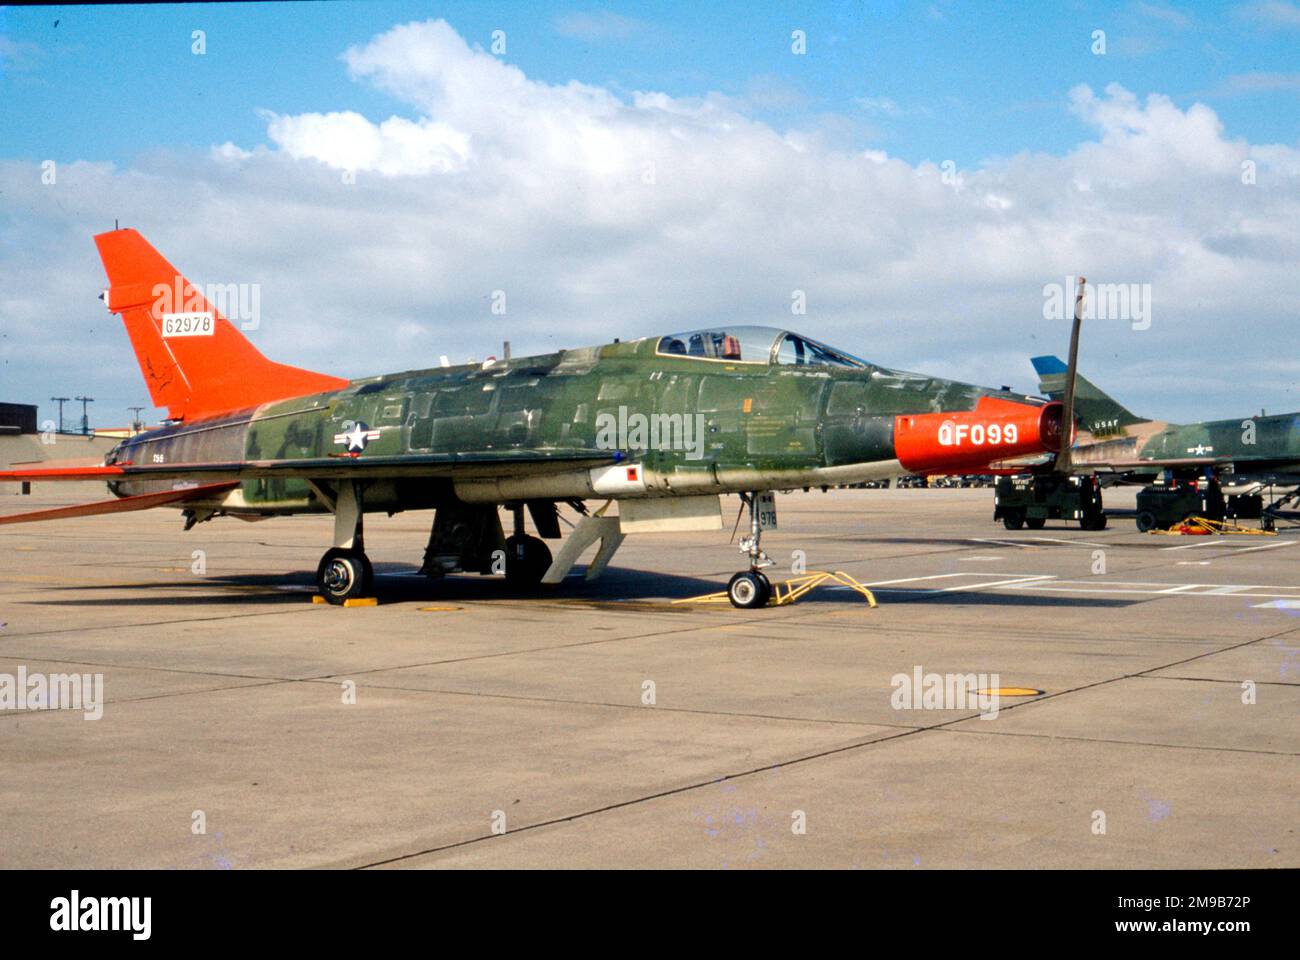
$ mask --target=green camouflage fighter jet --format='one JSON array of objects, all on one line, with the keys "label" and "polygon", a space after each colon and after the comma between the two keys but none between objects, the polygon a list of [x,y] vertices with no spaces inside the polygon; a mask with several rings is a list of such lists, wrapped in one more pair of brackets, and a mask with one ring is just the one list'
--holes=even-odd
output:
[{"label": "green camouflage fighter jet", "polygon": [[[845,484],[909,473],[985,473],[1010,469],[1060,447],[1063,404],[880,367],[796,333],[763,327],[722,326],[523,358],[410,371],[350,381],[272,362],[135,231],[124,228],[95,237],[110,285],[103,295],[109,312],[120,313],[155,405],[169,409],[165,425],[122,441],[98,467],[0,472],[0,481],[105,479],[116,500],[2,517],[1,524],[171,506],[183,509],[186,529],[220,515],[250,519],[298,513],[333,513],[335,539],[316,570],[320,594],[339,604],[371,590],[372,572],[362,544],[364,513],[427,509],[436,511],[421,570],[432,578],[459,571],[500,573],[516,584],[557,583],[585,550],[601,542],[586,575],[599,574],[626,533],[722,529],[719,494],[738,493],[749,510],[749,529],[741,547],[749,565],[729,582],[729,598],[737,607],[762,607],[771,596],[760,535],[776,523],[771,491]],[[543,540],[560,538],[558,504],[567,504],[583,518],[555,558]],[[513,534],[505,537],[498,512],[503,505],[513,514]],[[541,538],[524,534],[525,510]],[[590,514],[585,501],[605,502]]]},{"label": "green camouflage fighter jet", "polygon": [[[1136,519],[1139,530],[1169,527],[1197,514],[1218,521],[1226,518],[1257,519],[1269,530],[1279,517],[1295,518],[1285,507],[1300,497],[1300,413],[1209,421],[1180,425],[1138,417],[1081,375],[1076,376],[1074,405],[1078,434],[1069,458],[1075,473],[1112,475],[1119,480],[1147,482],[1138,499]],[[1030,360],[1039,376],[1042,395],[1055,399],[1065,395],[1068,366],[1055,356],[1040,356]],[[1220,481],[1230,478],[1241,492],[1224,497]],[[1282,490],[1265,505],[1262,490],[1278,486]],[[1040,497],[1055,478],[1040,480]]]}]

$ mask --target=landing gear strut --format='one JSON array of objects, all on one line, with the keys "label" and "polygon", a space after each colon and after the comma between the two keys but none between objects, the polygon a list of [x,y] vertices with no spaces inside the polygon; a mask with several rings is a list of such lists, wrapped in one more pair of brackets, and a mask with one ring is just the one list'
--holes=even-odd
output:
[{"label": "landing gear strut", "polygon": [[323,555],[316,572],[316,581],[320,595],[329,603],[339,605],[371,594],[373,587],[373,568],[363,549],[362,497],[361,486],[356,482],[344,481],[338,485],[337,495],[331,497],[321,488],[313,486],[317,493],[332,507],[335,517],[334,546]]},{"label": "landing gear strut", "polygon": [[1300,500],[1300,486],[1278,496],[1274,496],[1274,484],[1270,480],[1269,487],[1269,503],[1262,505],[1260,519],[1260,528],[1270,532],[1276,529],[1278,520],[1293,521],[1300,519],[1294,510],[1287,509]]},{"label": "landing gear strut", "polygon": [[739,550],[749,557],[749,570],[736,573],[729,582],[727,596],[733,606],[742,609],[754,609],[766,606],[772,595],[772,584],[761,571],[761,567],[770,566],[774,563],[761,548],[761,527],[758,509],[758,493],[741,493],[742,503],[748,507],[750,524],[750,533],[741,539]]}]

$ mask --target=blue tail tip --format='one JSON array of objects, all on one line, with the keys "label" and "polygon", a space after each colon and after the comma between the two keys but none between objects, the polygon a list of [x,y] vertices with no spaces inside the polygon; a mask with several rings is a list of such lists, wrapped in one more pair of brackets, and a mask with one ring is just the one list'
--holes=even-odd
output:
[{"label": "blue tail tip", "polygon": [[1068,372],[1068,367],[1061,359],[1053,355],[1045,355],[1031,358],[1031,362],[1037,373],[1041,376],[1052,374],[1063,374]]}]

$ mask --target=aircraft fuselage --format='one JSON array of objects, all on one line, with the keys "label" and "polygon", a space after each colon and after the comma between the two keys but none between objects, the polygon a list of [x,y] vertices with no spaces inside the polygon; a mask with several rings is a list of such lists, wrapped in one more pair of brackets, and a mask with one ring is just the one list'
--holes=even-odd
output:
[{"label": "aircraft fuselage", "polygon": [[[1044,403],[1031,397],[870,365],[844,366],[758,357],[752,361],[664,354],[659,337],[505,361],[419,370],[353,381],[346,389],[269,403],[249,410],[148,431],[119,444],[106,462],[160,465],[213,462],[378,457],[480,451],[603,449],[622,456],[606,469],[573,469],[439,480],[396,477],[373,484],[366,497],[366,510],[431,508],[451,494],[466,502],[688,495],[851,483],[925,469],[911,446],[901,457],[895,442],[899,417],[921,417],[937,426],[928,448],[938,455],[992,459],[1024,453],[1034,440],[1027,427],[1013,435],[1005,410],[1021,410],[1035,426]],[[222,502],[227,512],[263,514],[325,510],[306,479],[277,477],[246,480]],[[168,481],[131,480],[112,484],[119,496],[169,488]],[[982,398],[999,406],[990,418],[975,413]],[[934,415],[957,413],[957,422]]]}]

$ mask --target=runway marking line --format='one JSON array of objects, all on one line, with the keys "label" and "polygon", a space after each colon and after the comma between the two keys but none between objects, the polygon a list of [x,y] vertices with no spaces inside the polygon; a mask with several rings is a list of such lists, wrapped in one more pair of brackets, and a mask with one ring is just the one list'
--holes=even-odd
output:
[{"label": "runway marking line", "polygon": [[1192,549],[1214,544],[1216,540],[1206,540],[1189,544],[1160,548],[1161,551],[1174,551]]},{"label": "runway marking line", "polygon": [[1292,546],[1300,541],[1292,540],[1271,543],[1259,546],[1251,546],[1247,543],[1229,542],[1215,538],[1195,543],[1169,547],[1160,548],[1161,551],[1167,551],[1184,550],[1207,546],[1219,546],[1225,549],[1233,549],[1237,553],[1241,553]]},{"label": "runway marking line", "polygon": [[869,587],[884,586],[903,583],[915,582],[949,578],[963,576],[982,576],[987,574],[962,572],[954,573],[923,576],[886,580],[864,583],[864,585]]},{"label": "runway marking line", "polygon": [[1298,541],[1286,541],[1257,546],[1244,548],[1237,551],[1237,554],[1262,550],[1293,546]]},{"label": "runway marking line", "polygon": [[1280,585],[1146,582],[1142,581],[1107,581],[1063,580],[1054,575],[1006,572],[1002,573],[963,571],[958,572],[871,582],[864,585],[874,588],[884,588],[888,593],[891,586],[960,578],[978,578],[976,582],[947,586],[935,586],[916,591],[933,594],[987,590],[1016,590],[1041,592],[1139,596],[1236,597],[1267,599],[1292,599],[1300,601],[1300,585]]},{"label": "runway marking line", "polygon": [[942,588],[939,592],[954,592],[1014,586],[1022,586],[1035,581],[1049,580],[1056,579],[1051,575],[1028,575],[1010,579],[1006,579],[987,583],[981,583]]},{"label": "runway marking line", "polygon": [[1038,542],[1063,544],[1073,546],[1085,546],[1101,548],[1115,545],[1110,545],[1087,541],[1041,536],[1034,536],[1029,541],[1021,540],[1008,540],[989,538],[966,538],[969,542],[994,544],[1018,547],[1022,549],[1035,549]]}]

